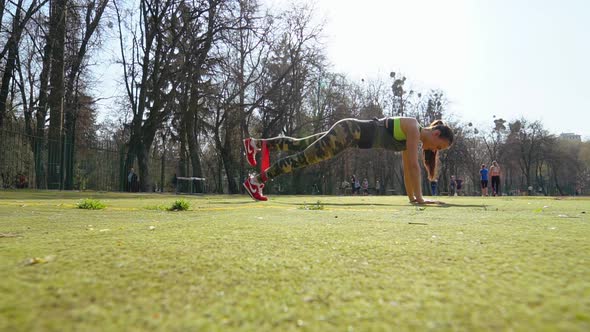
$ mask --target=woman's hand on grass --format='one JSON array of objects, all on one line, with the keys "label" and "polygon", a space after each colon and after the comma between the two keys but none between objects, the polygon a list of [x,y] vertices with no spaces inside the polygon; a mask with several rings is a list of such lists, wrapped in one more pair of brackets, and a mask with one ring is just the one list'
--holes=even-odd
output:
[{"label": "woman's hand on grass", "polygon": [[412,201],[410,201],[410,203],[415,204],[421,205],[432,204],[445,204],[444,202],[435,200],[424,199],[420,200],[416,199]]}]

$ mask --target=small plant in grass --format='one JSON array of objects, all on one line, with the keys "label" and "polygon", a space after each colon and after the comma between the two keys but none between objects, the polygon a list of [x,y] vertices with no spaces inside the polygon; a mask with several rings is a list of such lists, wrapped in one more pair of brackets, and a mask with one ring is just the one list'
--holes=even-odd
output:
[{"label": "small plant in grass", "polygon": [[77,207],[81,209],[98,210],[103,209],[106,207],[103,203],[96,199],[94,199],[86,198],[77,203]]},{"label": "small plant in grass", "polygon": [[168,210],[171,211],[185,211],[189,209],[190,205],[191,204],[187,201],[183,199],[177,199]]},{"label": "small plant in grass", "polygon": [[305,202],[303,206],[301,209],[308,210],[324,210],[324,205],[319,199],[315,204],[307,205]]}]

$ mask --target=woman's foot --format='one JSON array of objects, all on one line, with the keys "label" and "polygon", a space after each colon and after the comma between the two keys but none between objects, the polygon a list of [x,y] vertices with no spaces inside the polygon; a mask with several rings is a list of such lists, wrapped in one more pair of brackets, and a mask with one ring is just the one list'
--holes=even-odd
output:
[{"label": "woman's foot", "polygon": [[243,140],[244,149],[248,163],[253,167],[256,167],[257,164],[256,159],[256,153],[260,150],[256,145],[255,141],[251,138],[247,138]]},{"label": "woman's foot", "polygon": [[248,193],[254,200],[263,201],[267,201],[268,199],[267,197],[263,195],[262,190],[264,187],[264,183],[259,183],[257,179],[253,176],[249,176],[245,181],[243,184],[244,187]]}]

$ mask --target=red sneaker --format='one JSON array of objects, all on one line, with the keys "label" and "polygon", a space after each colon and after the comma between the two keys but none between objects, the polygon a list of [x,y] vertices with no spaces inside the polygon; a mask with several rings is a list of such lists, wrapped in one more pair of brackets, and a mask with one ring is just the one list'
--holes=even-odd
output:
[{"label": "red sneaker", "polygon": [[263,201],[267,201],[268,199],[267,197],[263,195],[262,190],[264,188],[264,184],[259,184],[257,180],[252,176],[251,176],[247,178],[243,184],[244,187],[248,193],[254,200]]},{"label": "red sneaker", "polygon": [[254,141],[250,138],[247,138],[243,140],[244,149],[248,163],[254,168],[257,164],[256,159],[256,154],[259,150],[256,145]]}]

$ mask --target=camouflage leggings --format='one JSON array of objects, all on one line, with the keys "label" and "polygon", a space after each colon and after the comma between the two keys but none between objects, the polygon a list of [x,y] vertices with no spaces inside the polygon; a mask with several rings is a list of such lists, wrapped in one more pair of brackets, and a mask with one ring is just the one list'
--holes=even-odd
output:
[{"label": "camouflage leggings", "polygon": [[266,143],[270,150],[288,151],[297,153],[281,159],[271,165],[266,171],[266,176],[270,179],[283,174],[289,173],[296,169],[315,164],[333,157],[351,147],[357,147],[366,148],[370,147],[370,142],[363,142],[361,132],[373,122],[353,119],[343,119],[334,124],[328,131],[303,138],[280,137],[265,139]]}]

